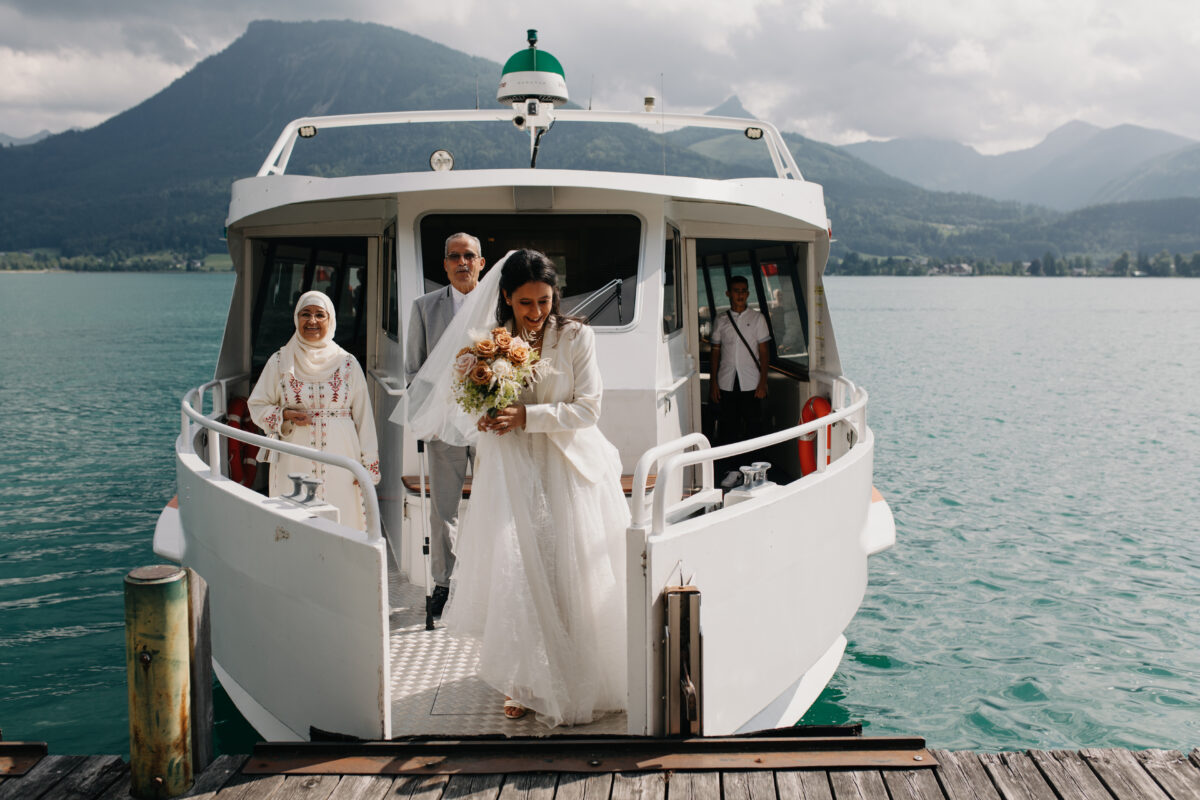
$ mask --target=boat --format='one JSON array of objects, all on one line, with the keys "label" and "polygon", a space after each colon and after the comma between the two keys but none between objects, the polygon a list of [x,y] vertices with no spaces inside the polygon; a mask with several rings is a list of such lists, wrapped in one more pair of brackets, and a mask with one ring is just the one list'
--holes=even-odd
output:
[{"label": "boat", "polygon": [[[541,248],[561,267],[565,310],[588,317],[605,387],[600,428],[619,451],[632,520],[627,532],[627,711],[565,732],[658,736],[735,734],[792,725],[819,696],[842,660],[846,629],[861,605],[868,583],[868,559],[896,541],[892,511],[873,485],[874,436],[867,422],[868,392],[843,373],[822,278],[832,233],[821,186],[804,179],[779,130],[762,120],[664,113],[660,110],[606,111],[566,107],[565,71],[530,32],[529,43],[505,64],[496,108],[309,117],[288,123],[256,175],[233,183],[226,235],[236,275],[215,376],[183,396],[175,455],[178,494],[157,519],[155,553],[192,569],[208,583],[214,673],[246,719],[268,740],[553,733],[532,719],[505,720],[499,695],[472,674],[473,652],[430,621],[426,609],[424,472],[419,444],[403,425],[406,398],[404,344],[413,299],[444,283],[442,244],[453,231],[478,235],[490,264],[515,247]],[[294,299],[309,289],[323,289],[338,306],[338,342],[355,354],[369,376],[383,479],[376,491],[360,464],[253,433],[238,412],[269,355],[291,336]],[[709,369],[713,320],[727,308],[726,283],[743,276],[771,329],[768,433],[717,447],[710,441]],[[769,167],[746,177],[670,175],[664,148],[662,174],[586,169],[556,147],[584,140],[558,133],[572,127],[637,133],[629,141],[657,142],[671,130],[707,129],[754,149]],[[426,168],[333,177],[289,172],[294,150],[340,129],[383,131],[396,139],[465,126],[482,131],[435,149]],[[252,447],[271,447],[354,473],[365,490],[366,531],[346,527],[298,478],[291,496],[268,498],[246,455]],[[466,169],[473,146],[513,146],[520,150],[515,167]],[[827,414],[802,421],[802,407],[818,398]],[[713,464],[736,464],[734,487]],[[536,165],[550,151],[557,166]]]}]

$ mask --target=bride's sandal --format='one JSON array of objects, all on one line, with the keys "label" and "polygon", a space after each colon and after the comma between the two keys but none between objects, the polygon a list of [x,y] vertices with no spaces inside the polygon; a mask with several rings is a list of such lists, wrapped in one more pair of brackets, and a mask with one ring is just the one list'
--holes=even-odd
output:
[{"label": "bride's sandal", "polygon": [[511,720],[515,720],[523,718],[526,714],[528,709],[517,701],[506,697],[503,706],[504,715]]}]

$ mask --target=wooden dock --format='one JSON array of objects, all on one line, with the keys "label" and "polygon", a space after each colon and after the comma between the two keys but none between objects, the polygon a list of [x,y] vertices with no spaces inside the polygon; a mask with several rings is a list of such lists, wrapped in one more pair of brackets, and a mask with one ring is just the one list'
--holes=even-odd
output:
[{"label": "wooden dock", "polygon": [[[1200,749],[1186,756],[1178,751],[1101,749],[983,753],[922,750],[920,766],[879,768],[743,768],[747,765],[730,761],[730,768],[609,771],[597,760],[589,761],[591,771],[561,771],[553,768],[539,771],[539,752],[532,747],[519,767],[503,772],[463,772],[450,765],[440,774],[436,763],[424,763],[424,774],[401,774],[413,766],[413,759],[380,758],[381,752],[347,744],[332,757],[297,759],[270,753],[247,756],[220,756],[198,776],[186,797],[210,800],[374,800],[640,800],[874,800],[972,799],[1071,800],[1114,798],[1121,800],[1200,800]],[[117,756],[42,756],[17,768],[25,774],[12,776],[14,758],[6,758],[0,744],[0,765],[9,764],[8,777],[0,777],[0,799],[123,800],[129,796],[129,765]],[[355,774],[339,771],[348,765]]]}]

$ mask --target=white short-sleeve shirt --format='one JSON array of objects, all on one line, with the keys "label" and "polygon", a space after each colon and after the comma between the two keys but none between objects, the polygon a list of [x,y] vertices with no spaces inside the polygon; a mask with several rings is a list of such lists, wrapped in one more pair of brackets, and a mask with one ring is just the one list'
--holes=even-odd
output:
[{"label": "white short-sleeve shirt", "polygon": [[[753,391],[757,385],[760,377],[757,345],[771,338],[765,317],[756,309],[748,307],[744,312],[722,313],[717,317],[711,339],[712,343],[722,347],[717,381],[721,391],[733,391],[735,373],[741,391]],[[753,355],[739,337],[730,320],[730,313],[742,336],[755,352]]]}]

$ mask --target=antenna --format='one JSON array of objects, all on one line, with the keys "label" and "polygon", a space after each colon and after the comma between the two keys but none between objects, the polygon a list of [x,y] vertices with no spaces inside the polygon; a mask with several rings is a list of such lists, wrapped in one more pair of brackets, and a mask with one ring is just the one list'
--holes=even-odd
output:
[{"label": "antenna", "polygon": [[660,73],[660,123],[662,146],[663,170],[663,175],[667,175],[667,168],[666,164],[667,160],[666,143],[665,118],[665,84],[664,73]]},{"label": "antenna", "polygon": [[479,83],[478,74],[475,77],[475,109],[479,110],[480,106],[479,97]]},{"label": "antenna", "polygon": [[591,83],[589,91],[589,96],[588,111],[592,110],[592,102],[594,94],[594,73],[592,73],[591,78]]}]

